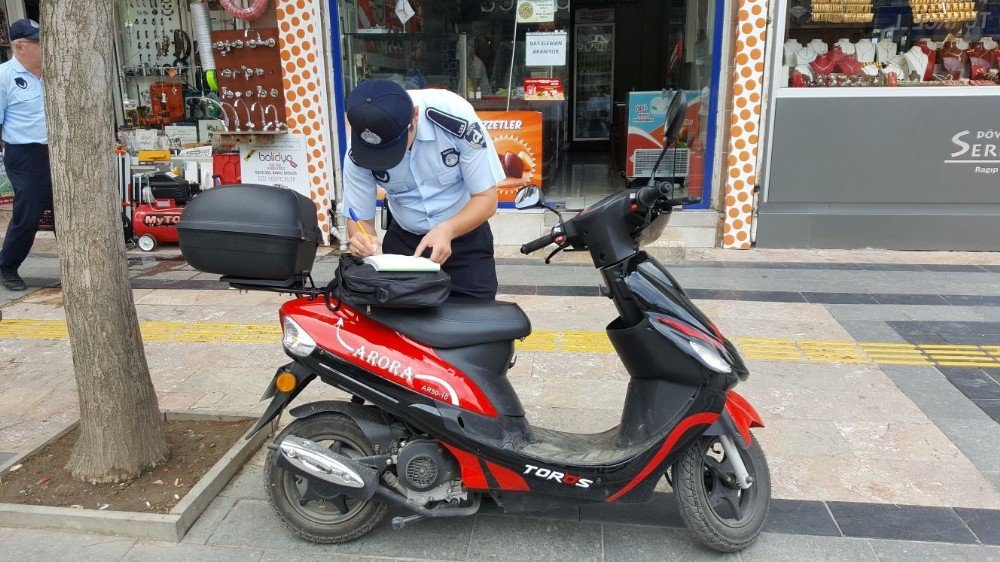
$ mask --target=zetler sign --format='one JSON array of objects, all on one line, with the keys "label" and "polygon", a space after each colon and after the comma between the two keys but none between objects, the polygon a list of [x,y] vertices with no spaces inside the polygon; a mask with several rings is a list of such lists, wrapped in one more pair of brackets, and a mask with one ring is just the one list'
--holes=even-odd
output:
[{"label": "zetler sign", "polygon": [[543,174],[542,113],[530,111],[480,111],[476,114],[482,121],[492,140],[504,170],[505,179],[498,184],[498,194],[500,202],[512,202],[519,188],[529,184],[541,186]]}]

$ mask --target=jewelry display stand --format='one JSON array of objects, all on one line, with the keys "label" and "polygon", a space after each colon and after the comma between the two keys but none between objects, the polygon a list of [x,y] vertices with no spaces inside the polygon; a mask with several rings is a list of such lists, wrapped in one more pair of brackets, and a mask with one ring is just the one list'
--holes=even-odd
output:
[{"label": "jewelry display stand", "polygon": [[875,61],[876,46],[869,41],[862,40],[855,45],[855,51],[858,61],[864,63],[870,63]]}]

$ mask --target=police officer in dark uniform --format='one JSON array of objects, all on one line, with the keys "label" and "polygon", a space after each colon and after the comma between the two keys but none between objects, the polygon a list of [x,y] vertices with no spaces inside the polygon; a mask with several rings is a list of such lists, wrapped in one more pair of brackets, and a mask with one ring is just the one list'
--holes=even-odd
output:
[{"label": "police officer in dark uniform", "polygon": [[352,210],[361,224],[348,220],[351,253],[364,257],[379,252],[374,222],[377,186],[385,188],[394,219],[381,246],[385,253],[428,256],[452,277],[452,296],[463,300],[492,301],[496,296],[497,282],[492,233],[487,221],[496,211],[498,199],[496,187],[506,176],[488,133],[470,104],[453,92],[432,89],[407,91],[395,83],[384,80],[368,80],[358,85],[346,100],[347,118],[351,127],[350,153],[343,166],[344,200],[342,214],[349,219]]},{"label": "police officer in dark uniform", "polygon": [[0,281],[7,290],[22,291],[27,287],[17,272],[32,247],[39,222],[45,210],[52,210],[52,191],[41,70],[42,59],[38,23],[28,19],[21,19],[11,24],[9,34],[14,55],[11,60],[0,65],[0,123],[4,145],[4,165],[14,191],[13,213],[0,254]]}]

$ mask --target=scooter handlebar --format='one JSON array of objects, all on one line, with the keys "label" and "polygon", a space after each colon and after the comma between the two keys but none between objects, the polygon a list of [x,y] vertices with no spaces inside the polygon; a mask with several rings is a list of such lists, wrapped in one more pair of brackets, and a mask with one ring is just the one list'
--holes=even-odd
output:
[{"label": "scooter handlebar", "polygon": [[521,246],[520,251],[523,254],[527,255],[545,247],[554,242],[556,235],[553,233],[549,233],[535,240],[529,242]]},{"label": "scooter handlebar", "polygon": [[647,208],[656,206],[661,209],[667,209],[678,206],[685,205],[693,205],[701,202],[702,198],[691,197],[670,198],[672,190],[669,183],[662,182],[654,186],[645,186],[639,189],[636,194],[636,199],[638,203]]}]

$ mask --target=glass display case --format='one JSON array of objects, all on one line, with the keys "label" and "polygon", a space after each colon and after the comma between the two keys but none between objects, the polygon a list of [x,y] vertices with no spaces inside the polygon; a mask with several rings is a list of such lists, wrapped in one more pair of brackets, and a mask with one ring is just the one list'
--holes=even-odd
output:
[{"label": "glass display case", "polygon": [[574,114],[574,141],[607,141],[610,137],[610,125],[614,84],[614,23],[576,24],[574,32],[575,55]]},{"label": "glass display case", "polygon": [[453,91],[469,98],[466,39],[466,34],[424,34],[381,32],[357,32],[344,34],[345,50],[345,94],[351,93],[355,85],[366,79],[373,78],[393,80],[407,89],[439,88]]},{"label": "glass display case", "polygon": [[1000,204],[990,118],[995,112],[1000,54],[1000,4],[984,0],[854,0],[777,0],[777,40],[772,53],[772,86],[766,126],[764,176],[761,181],[756,242],[759,247],[876,248],[908,250],[986,250],[995,238],[1000,216],[994,211]]},{"label": "glass display case", "polygon": [[781,49],[783,87],[973,86],[993,86],[1000,78],[997,64],[1000,48],[995,37],[1000,31],[996,23],[1000,12],[1000,5],[983,0],[787,0],[784,21],[785,32]]}]

